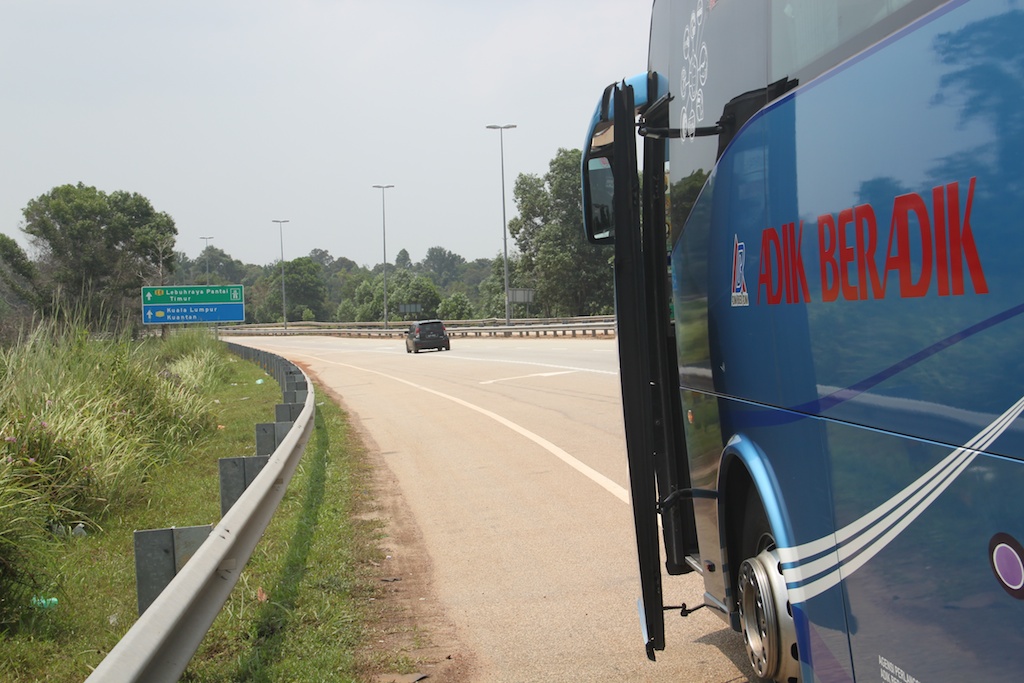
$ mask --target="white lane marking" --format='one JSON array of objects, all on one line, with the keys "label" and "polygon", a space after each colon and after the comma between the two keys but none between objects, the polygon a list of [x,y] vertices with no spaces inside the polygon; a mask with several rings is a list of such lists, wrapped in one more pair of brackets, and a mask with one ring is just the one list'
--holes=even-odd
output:
[{"label": "white lane marking", "polygon": [[512,377],[498,378],[480,382],[481,385],[486,385],[500,382],[531,378],[536,377],[550,377],[574,373],[577,370],[565,370],[563,371],[559,371],[543,373],[537,373]]},{"label": "white lane marking", "polygon": [[606,370],[540,362],[516,360],[501,358],[480,358],[460,355],[447,357],[464,361],[471,361],[520,365],[525,365],[537,367],[548,368],[578,372],[584,372],[617,376],[619,374],[617,369],[613,370]]},{"label": "white lane marking", "polygon": [[[554,364],[550,362],[537,362],[533,360],[514,360],[510,358],[503,358],[491,357],[481,358],[465,355],[450,355],[450,351],[445,351],[441,357],[453,360],[470,360],[478,362],[504,362],[509,365],[516,366],[530,366],[536,368],[551,368],[555,370],[577,373],[592,373],[596,375],[618,375],[618,369],[612,370],[600,370],[596,368],[581,368],[577,366],[565,366]],[[394,354],[400,355],[406,353],[406,347],[399,346],[369,349],[363,348],[323,346],[306,346],[304,351],[323,351],[327,353],[381,353],[389,355]],[[267,346],[286,349],[291,352],[294,347],[280,344],[276,345],[272,342],[262,342]],[[319,356],[310,355],[309,357],[318,358]],[[260,341],[253,338],[253,342]]]},{"label": "white lane marking", "polygon": [[389,374],[327,359],[309,354],[291,351],[289,355],[301,355],[322,362],[373,374],[395,381],[450,401],[465,408],[479,413],[495,421],[538,445],[604,489],[623,502],[629,504],[629,496],[626,489],[579,460],[561,448],[537,434],[498,414],[464,400]]}]

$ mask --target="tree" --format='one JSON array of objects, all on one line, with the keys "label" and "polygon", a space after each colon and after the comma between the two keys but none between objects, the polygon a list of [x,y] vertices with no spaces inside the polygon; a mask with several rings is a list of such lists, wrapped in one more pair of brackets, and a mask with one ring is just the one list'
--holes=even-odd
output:
[{"label": "tree", "polygon": [[[309,310],[314,320],[327,320],[326,296],[327,292],[322,265],[309,257],[300,257],[284,264],[286,310],[289,321],[308,319],[305,310]],[[261,321],[280,320],[282,307],[281,302],[281,274],[280,269],[275,269],[274,274],[268,277],[268,286],[266,299],[261,308]]]},{"label": "tree", "polygon": [[466,262],[463,257],[440,246],[435,246],[428,249],[425,257],[420,264],[421,270],[431,277],[439,287],[446,288],[460,276]]},{"label": "tree", "polygon": [[540,247],[538,243],[539,235],[549,220],[551,213],[551,198],[546,188],[544,178],[531,174],[520,174],[516,180],[514,188],[514,197],[519,215],[509,221],[508,228],[524,260],[524,265],[527,270],[533,270]]},{"label": "tree", "polygon": [[185,252],[175,251],[173,256],[174,260],[174,266],[171,281],[164,284],[181,285],[193,284],[194,275],[192,271],[193,267],[196,262],[189,258]]},{"label": "tree", "polygon": [[480,284],[488,277],[492,264],[492,259],[484,258],[478,258],[464,264],[459,281],[451,286],[449,290],[461,291],[468,297],[475,310],[480,300]]},{"label": "tree", "polygon": [[429,278],[417,274],[409,282],[404,291],[398,292],[401,297],[396,303],[413,304],[419,304],[421,308],[420,313],[401,316],[407,319],[414,318],[432,318],[437,317],[437,310],[442,298],[437,288]]},{"label": "tree", "polygon": [[207,283],[207,269],[209,269],[209,283],[214,284],[243,284],[249,268],[240,261],[233,258],[223,250],[213,245],[207,245],[194,261],[187,261],[189,270],[188,279],[188,284]]},{"label": "tree", "polygon": [[[34,287],[40,296],[37,302],[62,300],[79,308],[94,322],[106,315],[136,315],[138,289],[147,282],[159,284],[173,271],[175,260],[173,248],[177,230],[169,214],[156,211],[148,199],[136,193],[116,191],[109,195],[93,187],[79,183],[59,186],[29,202],[23,211],[25,221],[22,228],[39,257],[35,264]],[[8,268],[15,268],[21,256],[8,249],[5,261]]]},{"label": "tree", "polygon": [[[258,277],[253,283],[245,285],[245,301],[246,323],[261,323],[274,322],[280,320],[281,307],[279,301],[275,308],[270,301],[271,291],[269,275]],[[280,293],[280,282],[278,282],[275,292]]]},{"label": "tree", "polygon": [[216,251],[223,252],[215,247],[207,245],[196,260],[195,265],[197,272],[192,276],[194,281],[210,284],[216,275],[217,271],[215,260],[218,264],[221,259],[214,255]]},{"label": "tree", "polygon": [[583,233],[580,166],[581,154],[579,150],[559,149],[543,178],[525,174],[517,178],[514,193],[519,215],[509,221],[509,230],[515,239],[522,257],[522,280],[536,288],[536,301],[549,316],[572,315],[590,315],[608,312],[613,308],[613,273],[609,263],[610,251],[587,242]]},{"label": "tree", "polygon": [[399,270],[404,270],[410,268],[412,264],[411,258],[407,250],[403,248],[398,253],[395,258],[395,268]]},{"label": "tree", "polygon": [[212,273],[215,274],[214,283],[227,284],[235,284],[244,283],[250,267],[248,267],[239,260],[232,258],[225,252],[219,249],[211,253],[211,265]]},{"label": "tree", "polygon": [[[354,295],[355,321],[362,322],[380,321],[383,317],[383,306],[382,287],[377,287],[378,282],[367,279],[362,281],[357,287]],[[379,292],[381,296],[377,297]]]},{"label": "tree", "polygon": [[[491,262],[490,274],[479,284],[480,301],[478,315],[483,318],[505,318],[505,311],[504,256],[500,253]],[[521,285],[521,272],[523,268],[523,256],[512,254],[509,259],[509,279],[510,287]]]},{"label": "tree", "polygon": [[462,292],[455,292],[441,302],[438,307],[437,316],[444,320],[466,320],[472,318],[472,306],[467,296]]},{"label": "tree", "polygon": [[357,318],[357,310],[353,299],[347,299],[339,303],[335,311],[335,320],[342,322],[354,322]]},{"label": "tree", "polygon": [[287,299],[289,318],[303,319],[302,310],[307,309],[312,312],[315,320],[327,320],[325,307],[327,290],[323,275],[323,267],[309,257],[300,257],[285,264]]},{"label": "tree", "polygon": [[16,242],[8,236],[0,234],[0,262],[3,266],[0,270],[0,278],[17,297],[34,308],[39,308],[48,303],[43,300],[36,283],[37,273],[35,265]]},{"label": "tree", "polygon": [[315,262],[320,264],[326,271],[330,271],[334,262],[334,259],[328,251],[316,248],[310,251],[309,257]]},{"label": "tree", "polygon": [[351,267],[338,268],[329,274],[326,279],[327,291],[327,309],[335,311],[335,319],[341,321],[354,321],[356,309],[354,298],[357,287],[364,281],[369,278],[369,271],[344,258],[340,258],[335,261],[335,266],[343,261],[348,263]]}]

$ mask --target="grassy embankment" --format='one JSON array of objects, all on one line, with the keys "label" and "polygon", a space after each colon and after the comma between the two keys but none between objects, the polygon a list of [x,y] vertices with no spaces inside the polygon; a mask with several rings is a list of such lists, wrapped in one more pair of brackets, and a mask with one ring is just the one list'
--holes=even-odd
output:
[{"label": "grassy embankment", "polygon": [[[94,341],[83,331],[45,326],[19,346],[0,355],[0,681],[82,681],[136,619],[133,530],[216,523],[219,518],[218,458],[254,454],[254,424],[273,420],[273,406],[282,399],[278,385],[258,367],[238,359],[204,333],[181,334],[166,341]],[[402,671],[412,665],[399,654],[372,654],[366,643],[375,618],[373,596],[379,591],[369,569],[378,557],[379,525],[358,520],[356,515],[366,496],[367,467],[342,410],[319,397],[315,430],[280,508],[183,680],[194,681],[359,681],[379,670]]]}]

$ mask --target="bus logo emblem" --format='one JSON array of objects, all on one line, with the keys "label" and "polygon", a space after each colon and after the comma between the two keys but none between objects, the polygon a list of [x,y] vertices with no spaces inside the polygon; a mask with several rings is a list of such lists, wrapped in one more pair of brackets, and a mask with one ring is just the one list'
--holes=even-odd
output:
[{"label": "bus logo emblem", "polygon": [[989,542],[989,557],[990,565],[999,583],[1008,594],[1018,599],[1024,599],[1024,555],[1024,547],[1015,538],[1004,533],[997,533]]},{"label": "bus logo emblem", "polygon": [[734,238],[732,274],[732,281],[731,304],[734,307],[749,306],[749,297],[745,280],[745,244],[738,241],[738,234]]}]

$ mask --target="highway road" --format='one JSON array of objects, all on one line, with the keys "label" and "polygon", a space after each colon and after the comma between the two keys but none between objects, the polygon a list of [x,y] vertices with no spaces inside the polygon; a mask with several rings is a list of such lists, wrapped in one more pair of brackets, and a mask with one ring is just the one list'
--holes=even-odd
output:
[{"label": "highway road", "polygon": [[[436,604],[451,626],[465,669],[460,680],[485,682],[648,681],[747,682],[748,677],[741,639],[716,615],[704,609],[684,619],[673,613],[666,615],[668,647],[653,664],[644,657],[636,606],[639,589],[628,489],[615,341],[596,339],[452,339],[452,351],[406,354],[402,341],[319,337],[249,337],[230,340],[272,351],[308,368],[359,422],[365,440],[414,519],[418,551],[425,554],[424,600]],[[669,602],[701,604],[701,578],[692,575],[665,578]]]}]

